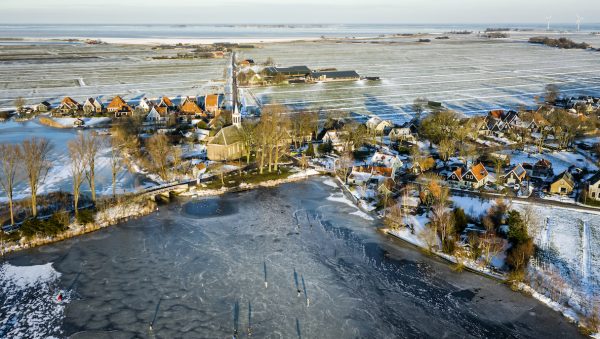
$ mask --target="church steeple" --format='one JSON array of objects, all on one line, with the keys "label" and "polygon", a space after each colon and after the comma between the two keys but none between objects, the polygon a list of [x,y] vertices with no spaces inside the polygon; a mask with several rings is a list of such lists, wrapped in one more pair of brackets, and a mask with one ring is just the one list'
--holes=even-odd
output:
[{"label": "church steeple", "polygon": [[237,105],[235,105],[234,108],[234,110],[232,114],[232,124],[237,127],[241,127],[241,115],[238,109]]}]

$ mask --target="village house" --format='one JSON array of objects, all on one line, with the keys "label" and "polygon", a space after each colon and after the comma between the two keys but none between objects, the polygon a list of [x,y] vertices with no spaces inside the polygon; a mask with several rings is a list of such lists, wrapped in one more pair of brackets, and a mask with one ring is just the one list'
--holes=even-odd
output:
[{"label": "village house", "polygon": [[551,162],[545,159],[540,159],[534,164],[523,163],[522,167],[526,170],[529,177],[541,179],[541,180],[545,180],[554,176],[554,174]]},{"label": "village house", "polygon": [[392,170],[391,177],[395,177],[398,173],[398,171],[405,165],[402,161],[398,156],[385,154],[380,152],[376,152],[370,159],[370,163],[372,166],[389,168]]},{"label": "village house", "polygon": [[168,97],[164,96],[163,96],[160,101],[158,105],[156,105],[156,108],[159,113],[163,115],[166,115],[172,112],[175,108],[176,107]]},{"label": "village house", "polygon": [[388,133],[393,126],[393,124],[391,121],[382,119],[377,116],[372,116],[366,123],[367,128],[372,131],[376,133],[378,135],[384,135]]},{"label": "village house", "polygon": [[482,163],[478,163],[470,168],[463,176],[462,179],[464,184],[474,189],[477,189],[484,186],[489,180],[489,174],[488,172]]},{"label": "village house", "polygon": [[332,146],[336,151],[341,152],[344,150],[344,143],[341,136],[347,132],[342,131],[332,130],[328,130],[325,134],[322,139],[323,143],[331,143]]},{"label": "village house", "polygon": [[57,112],[64,114],[74,114],[80,110],[81,106],[78,102],[73,99],[69,97],[65,97],[56,109]]},{"label": "village house", "polygon": [[454,170],[448,174],[446,180],[450,185],[455,186],[459,186],[462,184],[462,180],[463,174],[466,171],[461,167],[459,167]]},{"label": "village house", "polygon": [[83,109],[84,113],[88,115],[93,114],[99,114],[103,112],[104,108],[104,107],[101,101],[97,99],[93,98],[89,98],[84,102],[83,107]]},{"label": "village house", "polygon": [[354,166],[348,176],[348,183],[361,186],[366,184],[371,189],[375,189],[382,183],[387,179],[391,179],[393,175],[391,168],[382,167],[374,166]]},{"label": "village house", "polygon": [[220,112],[219,106],[219,95],[217,94],[207,94],[204,98],[204,106],[205,110],[214,116],[218,116]]},{"label": "village house", "polygon": [[415,135],[409,127],[397,127],[391,129],[388,135],[390,139],[390,141],[395,142],[403,142],[416,143],[416,139]]},{"label": "village house", "polygon": [[353,81],[360,80],[360,76],[357,72],[352,70],[353,71],[314,71],[309,74],[309,81],[322,82],[347,81]]},{"label": "village house", "polygon": [[292,78],[303,78],[309,75],[312,71],[306,66],[301,66],[281,67],[277,67],[271,66],[264,69],[265,73],[270,76],[275,76],[279,74]]},{"label": "village house", "polygon": [[600,171],[596,173],[593,176],[587,180],[587,197],[592,199],[595,200],[600,200]]},{"label": "village house", "polygon": [[180,113],[187,115],[201,115],[203,112],[201,108],[198,105],[195,99],[191,97],[187,97],[181,105],[180,109]]},{"label": "village house", "polygon": [[436,167],[437,166],[437,162],[436,161],[432,156],[428,156],[428,157],[416,160],[413,160],[412,164],[410,168],[411,172],[414,174],[418,175],[428,171]]},{"label": "village house", "polygon": [[112,100],[107,107],[107,111],[114,114],[115,117],[129,116],[133,113],[131,108],[124,99],[119,96],[115,96]]},{"label": "village house", "polygon": [[243,67],[249,67],[254,65],[255,63],[253,59],[246,59],[239,62],[238,61],[238,66]]},{"label": "village house", "polygon": [[146,115],[145,120],[147,122],[151,123],[155,123],[164,122],[166,119],[166,117],[158,112],[155,107],[152,107],[149,113]]},{"label": "village house", "polygon": [[527,176],[527,172],[520,163],[516,165],[508,172],[504,175],[504,180],[506,184],[512,185],[519,184],[519,185],[525,180]]},{"label": "village house", "polygon": [[145,97],[139,101],[138,107],[141,109],[145,112],[150,112],[151,109],[154,105],[154,103],[147,98]]},{"label": "village house", "polygon": [[554,194],[567,195],[571,194],[575,187],[575,182],[570,172],[565,170],[564,172],[557,176],[554,181],[550,185],[550,193]]},{"label": "village house", "polygon": [[51,105],[49,102],[45,101],[42,102],[38,104],[33,107],[35,112],[44,113],[42,112],[47,112],[51,110]]}]

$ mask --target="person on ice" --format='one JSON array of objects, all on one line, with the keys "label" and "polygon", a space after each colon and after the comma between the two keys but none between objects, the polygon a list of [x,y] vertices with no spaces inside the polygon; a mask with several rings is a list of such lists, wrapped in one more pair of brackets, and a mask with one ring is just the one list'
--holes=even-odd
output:
[{"label": "person on ice", "polygon": [[58,302],[62,302],[63,300],[63,298],[62,291],[60,291],[57,296],[57,300]]}]

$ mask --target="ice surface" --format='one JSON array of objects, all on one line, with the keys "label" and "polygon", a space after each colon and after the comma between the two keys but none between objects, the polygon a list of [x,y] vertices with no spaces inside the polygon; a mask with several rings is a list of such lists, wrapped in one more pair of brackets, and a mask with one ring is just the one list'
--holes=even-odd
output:
[{"label": "ice surface", "polygon": [[57,284],[61,274],[52,268],[52,263],[30,266],[15,266],[5,263],[0,268],[0,338],[45,338],[62,334],[61,325],[64,314],[64,303],[57,303],[56,297],[59,290]]},{"label": "ice surface", "polygon": [[[105,335],[131,337],[231,337],[235,327],[244,338],[251,323],[253,336],[264,338],[295,338],[300,333],[303,338],[400,337],[437,337],[441,332],[453,337],[525,337],[561,335],[565,337],[578,337],[577,331],[557,314],[532,299],[513,292],[493,281],[468,273],[457,273],[441,263],[376,232],[376,223],[351,215],[357,208],[342,201],[326,200],[333,194],[341,194],[338,188],[325,186],[319,177],[282,186],[172,204],[149,216],[114,227],[10,257],[8,262],[55,262],[54,267],[62,274],[61,287],[66,288],[81,274],[75,288],[78,297],[66,306],[63,329],[65,336],[85,337]],[[527,325],[510,327],[503,324],[517,322]],[[149,324],[154,318],[153,331],[149,333]],[[294,272],[299,281],[296,288]]]}]

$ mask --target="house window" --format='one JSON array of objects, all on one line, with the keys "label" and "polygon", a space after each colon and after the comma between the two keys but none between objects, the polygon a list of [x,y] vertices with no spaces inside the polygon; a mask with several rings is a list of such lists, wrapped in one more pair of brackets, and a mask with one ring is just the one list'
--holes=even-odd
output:
[{"label": "house window", "polygon": [[596,195],[594,191],[593,193],[592,191],[591,196],[593,198],[597,197],[594,195]]}]

